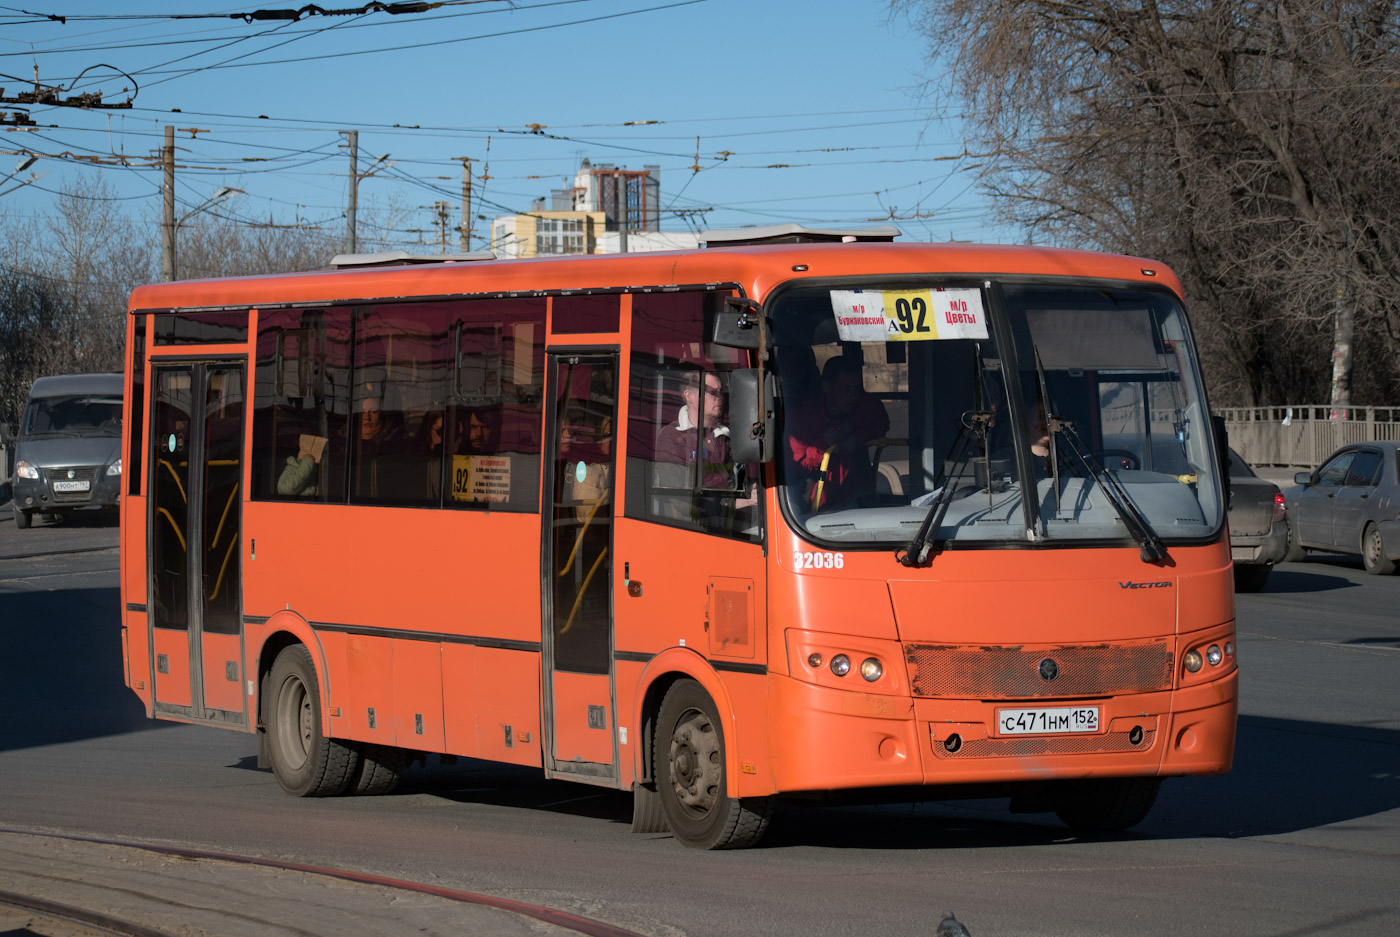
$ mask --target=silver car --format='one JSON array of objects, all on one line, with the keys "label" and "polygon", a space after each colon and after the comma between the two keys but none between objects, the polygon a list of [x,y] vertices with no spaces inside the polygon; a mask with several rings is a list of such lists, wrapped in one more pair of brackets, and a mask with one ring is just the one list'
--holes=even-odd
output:
[{"label": "silver car", "polygon": [[1374,441],[1343,446],[1312,472],[1299,472],[1295,477],[1296,486],[1284,491],[1289,525],[1289,560],[1301,559],[1306,549],[1360,555],[1368,573],[1379,575],[1394,574],[1400,557],[1400,441]]},{"label": "silver car", "polygon": [[21,421],[17,437],[12,492],[15,523],[20,530],[29,527],[34,514],[59,515],[87,508],[115,508],[120,501],[122,465],[120,455],[123,379],[121,374],[81,374],[37,378],[33,385]]}]

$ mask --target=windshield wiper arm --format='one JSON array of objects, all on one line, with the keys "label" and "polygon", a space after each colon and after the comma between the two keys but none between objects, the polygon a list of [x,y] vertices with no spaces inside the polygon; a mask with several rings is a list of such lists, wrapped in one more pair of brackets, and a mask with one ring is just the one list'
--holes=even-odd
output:
[{"label": "windshield wiper arm", "polygon": [[1038,348],[1033,346],[1034,363],[1046,425],[1050,467],[1057,515],[1061,512],[1059,476],[1059,461],[1057,441],[1062,435],[1084,477],[1096,480],[1105,491],[1105,495],[1139,545],[1142,562],[1155,562],[1167,558],[1166,547],[1148,521],[1118,482],[1085,448],[1074,429],[1073,422],[1053,413],[1043,366]]},{"label": "windshield wiper arm", "polygon": [[1149,522],[1119,483],[1097,458],[1088,452],[1069,421],[1060,420],[1059,432],[1063,434],[1066,444],[1085,476],[1097,480],[1104,490],[1106,496],[1140,547],[1140,555],[1143,562],[1155,562],[1168,558],[1166,547]]},{"label": "windshield wiper arm", "polygon": [[985,448],[987,431],[993,414],[989,411],[968,411],[964,415],[950,455],[955,455],[952,470],[945,474],[944,484],[931,503],[915,536],[903,550],[896,551],[895,557],[903,566],[914,567],[924,565],[932,548],[939,528],[951,502],[956,480],[962,476],[963,469],[969,458],[970,444],[974,438],[980,438]]}]

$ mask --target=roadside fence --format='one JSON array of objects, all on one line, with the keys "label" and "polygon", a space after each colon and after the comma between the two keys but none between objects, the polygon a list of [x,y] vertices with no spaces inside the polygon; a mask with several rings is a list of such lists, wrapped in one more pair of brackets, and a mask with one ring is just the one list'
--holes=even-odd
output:
[{"label": "roadside fence", "polygon": [[1314,467],[1319,464],[1337,448],[1345,444],[1376,440],[1400,440],[1400,407],[1353,407],[1335,410],[1329,405],[1302,405],[1238,408],[1220,408],[1216,412],[1225,419],[1231,447],[1250,465]]}]

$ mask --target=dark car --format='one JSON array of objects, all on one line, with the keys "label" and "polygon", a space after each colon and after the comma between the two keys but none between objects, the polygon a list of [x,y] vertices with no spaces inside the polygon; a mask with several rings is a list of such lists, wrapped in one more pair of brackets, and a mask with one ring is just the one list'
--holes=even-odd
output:
[{"label": "dark car", "polygon": [[122,468],[120,456],[122,404],[122,374],[80,374],[38,378],[34,384],[22,415],[17,439],[12,494],[15,523],[19,529],[29,528],[34,514],[58,515],[81,509],[118,507]]},{"label": "dark car", "polygon": [[1342,446],[1312,472],[1299,472],[1295,477],[1296,486],[1285,491],[1291,542],[1288,560],[1302,559],[1308,549],[1361,556],[1366,571],[1377,576],[1395,573],[1400,553],[1400,441],[1373,441]]},{"label": "dark car", "polygon": [[1228,519],[1236,592],[1255,592],[1263,588],[1274,565],[1285,558],[1288,546],[1288,534],[1284,498],[1277,486],[1257,476],[1252,469],[1232,448],[1229,452],[1229,471],[1230,493]]}]

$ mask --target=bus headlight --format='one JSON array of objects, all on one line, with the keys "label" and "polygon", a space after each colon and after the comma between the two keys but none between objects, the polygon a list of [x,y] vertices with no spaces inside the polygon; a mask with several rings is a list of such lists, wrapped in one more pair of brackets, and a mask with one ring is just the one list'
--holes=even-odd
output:
[{"label": "bus headlight", "polygon": [[844,654],[837,654],[831,659],[830,666],[831,672],[837,676],[845,676],[849,671],[851,666],[849,658]]},{"label": "bus headlight", "polygon": [[1206,661],[1213,666],[1217,666],[1221,663],[1223,656],[1219,645],[1213,644],[1208,647],[1206,654]]},{"label": "bus headlight", "polygon": [[39,478],[37,467],[26,461],[17,461],[15,468],[15,474],[21,478],[36,480]]},{"label": "bus headlight", "polygon": [[1187,652],[1184,656],[1183,660],[1186,670],[1191,673],[1195,673],[1200,671],[1203,665],[1203,658],[1199,651],[1193,649]]},{"label": "bus headlight", "polygon": [[860,667],[860,675],[868,682],[875,682],[883,675],[883,669],[881,664],[876,658],[867,658],[862,663]]},{"label": "bus headlight", "polygon": [[107,476],[120,476],[122,473],[122,461],[119,457],[114,463],[107,468],[106,473]]}]

